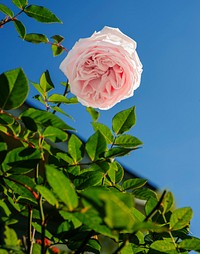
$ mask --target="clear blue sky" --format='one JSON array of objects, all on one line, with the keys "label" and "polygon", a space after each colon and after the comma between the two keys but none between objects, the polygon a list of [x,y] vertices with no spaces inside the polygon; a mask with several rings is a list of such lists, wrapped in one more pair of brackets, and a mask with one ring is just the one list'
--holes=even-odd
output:
[{"label": "clear blue sky", "polygon": [[[137,124],[131,133],[141,139],[144,143],[144,147],[121,161],[130,169],[154,183],[161,189],[167,189],[173,191],[176,199],[177,207],[191,206],[195,212],[191,232],[200,237],[200,122],[200,13],[200,0],[170,0],[166,1],[154,0],[150,1],[146,0],[89,0],[85,1],[77,0],[47,0],[34,0],[29,2],[34,4],[43,5],[50,9],[63,21],[63,25],[58,24],[52,25],[39,24],[23,15],[21,19],[27,27],[27,32],[36,32],[43,33],[50,37],[55,34],[59,34],[65,36],[64,46],[70,49],[79,38],[89,36],[96,30],[100,30],[106,25],[119,28],[125,33],[137,41],[138,45],[137,51],[144,67],[141,85],[132,98],[123,101],[110,110],[101,112],[100,122],[111,126],[111,119],[114,114],[119,111],[135,105],[137,109]],[[0,29],[0,68],[1,72],[14,68],[22,66],[29,79],[36,82],[43,71],[49,70],[58,92],[62,92],[59,82],[66,80],[58,66],[66,54],[56,58],[52,58],[50,45],[38,45],[30,44],[19,39],[11,23]],[[71,107],[64,108],[76,118],[76,123],[71,122],[78,130],[80,135],[86,139],[91,134],[90,119],[83,106],[79,105]],[[1,0],[0,2],[12,6],[11,0]],[[36,92],[31,88],[32,95]],[[33,102],[30,95],[29,101]]]}]

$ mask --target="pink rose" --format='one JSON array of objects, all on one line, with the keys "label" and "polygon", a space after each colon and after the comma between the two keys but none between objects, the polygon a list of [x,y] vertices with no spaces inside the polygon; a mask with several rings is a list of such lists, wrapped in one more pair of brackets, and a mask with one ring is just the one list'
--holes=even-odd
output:
[{"label": "pink rose", "polygon": [[105,27],[100,31],[94,33],[90,38],[80,39],[74,46],[60,65],[60,68],[68,78],[71,90],[72,93],[76,95],[79,101],[84,105],[105,110],[110,108],[120,101],[129,97],[133,96],[134,90],[138,88],[140,84],[142,69],[142,65],[136,51],[136,42],[124,34],[117,28]]}]

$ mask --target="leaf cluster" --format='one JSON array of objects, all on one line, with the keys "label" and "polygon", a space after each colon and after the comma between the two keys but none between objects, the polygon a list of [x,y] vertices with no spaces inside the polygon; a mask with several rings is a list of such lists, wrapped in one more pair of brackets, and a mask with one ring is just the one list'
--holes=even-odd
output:
[{"label": "leaf cluster", "polygon": [[[87,140],[83,141],[65,119],[72,118],[59,105],[77,103],[77,98],[71,96],[68,82],[64,83],[64,94],[54,94],[54,85],[48,70],[43,73],[37,82],[29,82],[22,68],[17,68],[0,74],[0,196],[0,253],[4,254],[13,253],[45,254],[58,253],[94,253],[125,254],[136,253],[140,254],[179,253],[186,254],[193,250],[200,254],[200,239],[191,235],[189,229],[193,213],[190,207],[176,208],[173,195],[170,191],[161,193],[157,192],[148,184],[147,180],[137,177],[127,179],[123,166],[116,159],[131,154],[144,144],[138,138],[128,133],[136,125],[136,116],[135,107],[131,107],[116,114],[111,120],[111,128],[104,124],[99,122],[100,113],[92,108],[86,108],[92,119],[92,126],[94,131]],[[14,5],[21,10],[16,16],[7,6],[0,4],[0,9],[6,16],[1,22],[1,27],[8,22],[13,22],[21,38],[34,43],[50,43],[45,35],[35,34],[27,34],[24,25],[16,18],[22,13],[40,22],[51,23],[60,21],[54,14],[43,6],[29,5],[27,0],[13,0]],[[36,89],[37,93],[34,98],[42,103],[44,110],[23,106],[29,94],[29,83]],[[60,54],[63,49],[60,44],[64,38],[58,35],[54,35],[52,47],[55,56]],[[61,113],[62,117],[57,116],[56,113]]]}]

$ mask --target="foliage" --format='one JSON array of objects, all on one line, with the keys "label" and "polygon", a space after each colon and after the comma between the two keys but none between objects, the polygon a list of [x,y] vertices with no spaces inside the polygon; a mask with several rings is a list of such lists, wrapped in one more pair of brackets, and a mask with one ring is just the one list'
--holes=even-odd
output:
[{"label": "foliage", "polygon": [[[192,210],[188,207],[175,209],[173,193],[165,191],[161,194],[151,189],[145,179],[136,178],[125,180],[123,167],[115,158],[127,155],[142,146],[142,142],[137,138],[127,133],[136,124],[135,106],[117,113],[112,119],[112,129],[98,121],[100,113],[92,108],[86,108],[91,116],[94,132],[86,142],[80,139],[73,127],[69,126],[63,119],[70,116],[60,108],[61,103],[68,104],[77,103],[77,98],[69,96],[69,83],[66,83],[63,95],[53,93],[54,85],[49,72],[45,71],[41,76],[38,83],[31,83],[38,92],[34,98],[40,101],[44,106],[44,110],[32,108],[26,109],[19,115],[15,115],[11,110],[20,108],[27,98],[29,90],[28,80],[22,68],[17,68],[0,74],[0,198],[0,253],[4,254],[13,253],[31,253],[35,254],[54,253],[102,253],[106,241],[113,247],[107,251],[114,254],[147,253],[180,253],[185,254],[193,250],[200,254],[200,240],[189,233],[190,221],[192,217]],[[0,10],[5,16],[0,23],[1,28],[9,22],[13,22],[17,32],[23,40],[34,43],[46,43],[51,44],[54,57],[60,54],[66,49],[60,44],[64,38],[59,35],[52,36],[53,42],[49,42],[48,38],[42,34],[31,33],[27,34],[24,24],[18,19],[21,13],[25,13],[29,17],[44,23],[62,22],[49,10],[43,6],[29,5],[27,0],[13,0],[13,4],[20,9],[16,16],[11,9],[0,3]],[[57,112],[64,114],[62,119],[57,116]],[[65,142],[67,147],[59,146],[60,142]],[[142,209],[138,207],[138,201],[144,205]]]}]

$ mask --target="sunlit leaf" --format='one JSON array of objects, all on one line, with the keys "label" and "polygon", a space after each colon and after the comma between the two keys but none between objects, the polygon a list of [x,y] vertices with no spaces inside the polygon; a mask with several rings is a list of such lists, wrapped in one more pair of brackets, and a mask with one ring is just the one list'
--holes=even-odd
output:
[{"label": "sunlit leaf", "polygon": [[14,109],[22,105],[26,99],[29,91],[28,82],[28,81],[22,69],[18,68],[1,74],[0,77],[0,95],[1,93],[0,100],[0,108],[7,109],[5,110]]},{"label": "sunlit leaf", "polygon": [[96,131],[88,140],[86,143],[85,148],[91,160],[96,160],[100,158],[106,150],[107,148],[107,143],[104,137],[101,133],[100,131]]},{"label": "sunlit leaf", "polygon": [[67,137],[68,139],[68,134],[65,132],[57,128],[52,126],[48,126],[45,130],[43,134],[44,137],[47,138],[53,142],[62,142],[66,141]]},{"label": "sunlit leaf", "polygon": [[51,79],[50,74],[48,70],[47,70],[41,75],[40,80],[40,87],[42,88],[43,92],[43,94],[50,91],[54,88],[54,85]]},{"label": "sunlit leaf", "polygon": [[92,118],[92,119],[95,123],[98,119],[100,115],[100,113],[98,111],[91,107],[86,107],[87,112],[89,113]]},{"label": "sunlit leaf", "polygon": [[5,236],[4,240],[5,244],[11,247],[11,246],[15,246],[19,245],[19,243],[17,235],[15,231],[13,230],[15,229],[10,228],[7,226],[5,227],[4,236]]},{"label": "sunlit leaf", "polygon": [[135,189],[139,188],[143,186],[147,183],[147,180],[139,178],[132,178],[134,179],[129,179],[124,181],[122,185],[122,187],[124,190]]},{"label": "sunlit leaf", "polygon": [[158,241],[154,241],[150,246],[151,249],[159,251],[162,253],[175,254],[177,254],[178,253],[176,249],[176,247],[173,242],[172,242],[168,240],[156,240]]},{"label": "sunlit leaf", "polygon": [[28,0],[12,0],[12,1],[18,8],[22,9],[28,4]]},{"label": "sunlit leaf", "polygon": [[48,42],[48,38],[45,36],[47,35],[35,33],[28,33],[30,34],[26,34],[24,37],[24,41],[25,39],[27,42],[36,43],[34,44],[42,43],[46,43]]},{"label": "sunlit leaf", "polygon": [[56,23],[54,22],[62,23],[60,19],[55,16],[51,11],[46,8],[42,6],[33,5],[29,5],[24,11],[29,17],[31,17],[40,22],[47,23]]},{"label": "sunlit leaf", "polygon": [[110,129],[105,125],[101,123],[95,122],[93,122],[92,125],[95,131],[99,130],[101,133],[105,138],[108,144],[112,144],[114,140],[114,137]]},{"label": "sunlit leaf", "polygon": [[76,163],[83,159],[84,153],[84,147],[82,142],[76,135],[72,134],[68,142],[68,151],[72,158],[73,158],[75,164]]},{"label": "sunlit leaf", "polygon": [[112,122],[112,128],[114,132],[118,135],[119,134],[123,134],[123,133],[128,131],[134,126],[136,122],[135,107],[131,107],[131,108],[122,111],[118,113],[113,117]]},{"label": "sunlit leaf", "polygon": [[54,57],[61,55],[64,51],[64,48],[62,46],[58,45],[52,44],[51,49],[52,47],[52,52]]},{"label": "sunlit leaf", "polygon": [[170,218],[170,229],[173,230],[178,230],[184,228],[184,227],[189,225],[191,218],[192,220],[193,213],[192,209],[189,207],[184,207],[186,208],[181,208],[174,210]]},{"label": "sunlit leaf", "polygon": [[191,237],[190,238],[182,240],[179,244],[179,247],[185,249],[189,251],[192,250],[200,252],[200,240],[199,238]]},{"label": "sunlit leaf", "polygon": [[44,186],[40,185],[37,185],[36,188],[40,193],[46,200],[48,203],[54,206],[54,205],[58,205],[58,202],[54,195],[49,189]]},{"label": "sunlit leaf", "polygon": [[167,192],[165,196],[164,197],[163,201],[162,202],[163,209],[163,213],[165,213],[169,211],[174,204],[174,198],[172,192]]},{"label": "sunlit leaf", "polygon": [[1,12],[7,15],[12,18],[14,15],[13,11],[5,5],[4,4],[0,4],[0,12]]},{"label": "sunlit leaf", "polygon": [[122,134],[124,135],[121,135],[117,137],[116,138],[114,142],[114,145],[123,147],[128,148],[136,148],[142,145],[143,143],[137,138],[133,136],[126,134]]}]

